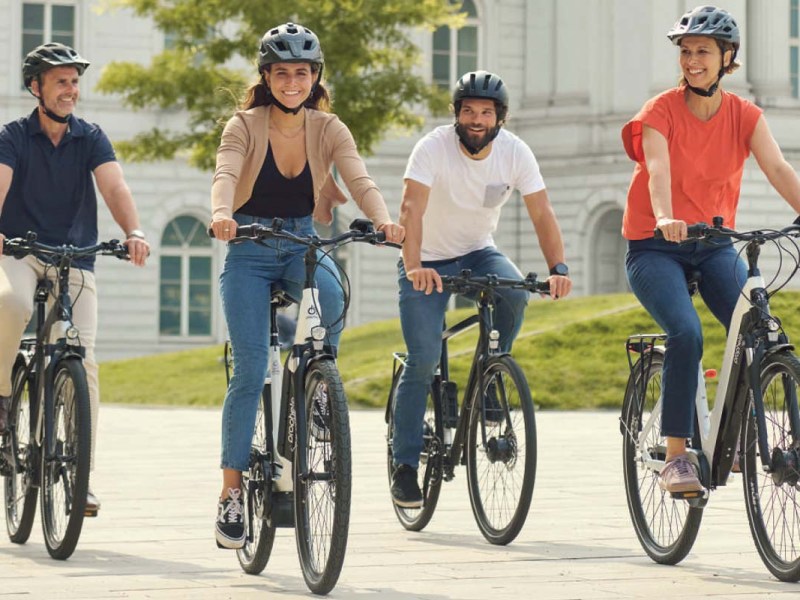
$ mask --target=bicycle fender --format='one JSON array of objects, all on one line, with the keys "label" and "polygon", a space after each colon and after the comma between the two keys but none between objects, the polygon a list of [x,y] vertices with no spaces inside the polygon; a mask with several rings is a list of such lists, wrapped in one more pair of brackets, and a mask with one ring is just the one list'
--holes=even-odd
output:
[{"label": "bicycle fender", "polygon": [[787,343],[783,343],[772,346],[764,351],[764,358],[783,351],[793,351],[795,348],[793,344]]}]

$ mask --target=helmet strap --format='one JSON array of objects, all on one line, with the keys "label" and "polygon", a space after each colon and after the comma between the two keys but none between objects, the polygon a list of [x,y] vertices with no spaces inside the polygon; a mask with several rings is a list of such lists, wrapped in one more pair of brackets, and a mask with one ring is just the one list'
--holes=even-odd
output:
[{"label": "helmet strap", "polygon": [[501,128],[501,125],[496,125],[488,134],[480,145],[474,145],[470,142],[465,130],[457,121],[454,125],[458,137],[460,142],[469,153],[471,155],[477,155],[493,141],[497,136]]}]

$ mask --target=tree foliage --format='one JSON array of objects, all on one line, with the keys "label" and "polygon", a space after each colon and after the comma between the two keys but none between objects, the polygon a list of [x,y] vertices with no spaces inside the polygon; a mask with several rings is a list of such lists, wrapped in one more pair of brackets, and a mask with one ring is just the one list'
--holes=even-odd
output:
[{"label": "tree foliage", "polygon": [[213,168],[215,152],[223,125],[235,109],[244,89],[256,79],[256,57],[260,38],[268,28],[291,20],[309,27],[319,36],[325,57],[324,80],[333,97],[333,109],[351,130],[362,152],[369,153],[391,127],[413,128],[421,125],[420,107],[439,113],[446,109],[448,96],[414,72],[419,63],[419,49],[411,42],[410,32],[421,27],[430,31],[441,25],[458,25],[460,3],[449,0],[112,0],[114,6],[132,10],[137,16],[150,18],[170,41],[169,47],[152,59],[149,66],[126,62],[112,62],[104,69],[97,88],[103,93],[120,94],[124,105],[133,109],[156,108],[188,115],[186,123],[176,130],[155,128],[116,145],[121,155],[133,161],[168,159],[180,153],[187,155],[191,164],[206,169]]}]

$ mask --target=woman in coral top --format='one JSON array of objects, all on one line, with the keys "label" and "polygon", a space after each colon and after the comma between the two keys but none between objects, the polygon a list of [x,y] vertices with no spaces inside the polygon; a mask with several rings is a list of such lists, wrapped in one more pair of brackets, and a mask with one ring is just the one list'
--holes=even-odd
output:
[{"label": "woman in coral top", "polygon": [[[759,107],[719,87],[722,77],[738,68],[736,57],[740,44],[739,28],[729,12],[712,6],[703,6],[686,13],[668,33],[668,38],[681,49],[679,62],[683,78],[678,86],[650,99],[621,132],[626,151],[636,163],[623,220],[623,235],[628,241],[626,266],[629,283],[637,298],[667,334],[666,352],[662,378],[663,407],[661,432],[667,439],[666,465],[661,473],[660,486],[670,493],[702,490],[695,467],[687,458],[685,441],[693,435],[693,404],[698,382],[694,374],[704,349],[700,321],[687,292],[686,271],[701,271],[700,294],[715,317],[728,329],[735,303],[746,277],[746,268],[730,241],[678,244],[687,238],[687,224],[712,221],[713,216],[723,216],[725,225],[734,228],[744,163],[751,151],[771,185],[800,214],[800,179],[784,158]],[[664,240],[654,238],[655,228],[662,232]]]}]

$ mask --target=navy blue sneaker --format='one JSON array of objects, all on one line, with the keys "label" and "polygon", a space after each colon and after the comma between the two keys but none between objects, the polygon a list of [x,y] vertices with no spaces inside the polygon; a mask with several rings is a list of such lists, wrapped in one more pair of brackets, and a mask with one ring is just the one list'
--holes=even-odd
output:
[{"label": "navy blue sneaker", "polygon": [[235,549],[244,548],[245,542],[244,515],[243,506],[240,489],[228,488],[228,498],[219,501],[218,508],[218,514],[215,529],[215,535],[218,548]]}]

